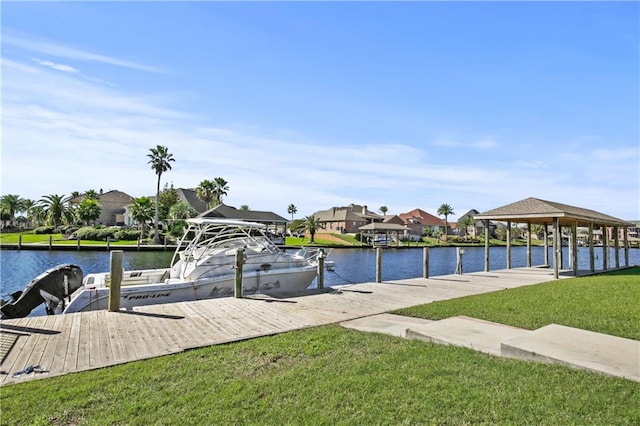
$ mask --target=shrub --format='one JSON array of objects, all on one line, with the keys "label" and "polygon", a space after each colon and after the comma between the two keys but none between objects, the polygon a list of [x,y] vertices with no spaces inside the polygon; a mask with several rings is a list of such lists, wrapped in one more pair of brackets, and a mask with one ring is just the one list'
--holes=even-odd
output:
[{"label": "shrub", "polygon": [[119,231],[119,227],[107,227],[97,230],[97,239],[101,240],[105,240],[108,238],[113,239],[111,240],[116,239],[115,234]]},{"label": "shrub", "polygon": [[119,229],[114,235],[117,240],[138,240],[141,234],[142,233],[138,230],[129,228],[130,229]]},{"label": "shrub", "polygon": [[52,234],[54,231],[54,227],[52,226],[42,226],[34,229],[34,234]]},{"label": "shrub", "polygon": [[77,231],[80,227],[76,225],[60,225],[56,230],[56,231],[65,235],[70,235]]},{"label": "shrub", "polygon": [[82,240],[98,240],[98,229],[95,228],[91,226],[87,226],[79,229],[75,232],[77,239]]}]

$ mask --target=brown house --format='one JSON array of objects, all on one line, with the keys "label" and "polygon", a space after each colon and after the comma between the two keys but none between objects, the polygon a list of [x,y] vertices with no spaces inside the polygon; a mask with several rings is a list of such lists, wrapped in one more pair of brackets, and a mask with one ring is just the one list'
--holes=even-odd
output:
[{"label": "brown house", "polygon": [[409,229],[412,234],[419,235],[423,235],[425,231],[430,232],[444,232],[445,226],[445,221],[420,209],[414,209],[412,211],[398,215]]},{"label": "brown house", "polygon": [[362,206],[354,204],[344,207],[333,207],[330,209],[316,212],[314,215],[323,225],[323,229],[318,230],[318,233],[356,233],[360,232],[359,228],[365,225],[376,222],[382,222],[384,217],[368,210],[367,206]]}]

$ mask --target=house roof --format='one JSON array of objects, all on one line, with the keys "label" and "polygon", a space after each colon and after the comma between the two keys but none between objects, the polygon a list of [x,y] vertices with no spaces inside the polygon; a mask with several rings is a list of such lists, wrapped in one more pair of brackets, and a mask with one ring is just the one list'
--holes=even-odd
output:
[{"label": "house roof", "polygon": [[539,199],[531,197],[473,216],[477,220],[491,220],[538,224],[551,224],[555,218],[558,218],[561,226],[568,226],[576,224],[578,226],[588,226],[589,224],[609,226],[634,226],[629,222],[592,210]]},{"label": "house roof", "polygon": [[288,223],[287,219],[272,212],[251,210],[239,210],[231,206],[221,204],[198,215],[197,217],[206,218],[219,218],[234,219],[264,223]]},{"label": "house roof", "polygon": [[409,224],[412,219],[417,223],[424,226],[445,226],[445,221],[420,209],[414,209],[412,211],[398,215],[405,223]]},{"label": "house roof", "polygon": [[192,189],[177,188],[176,190],[181,201],[185,201],[199,213],[205,212],[207,209],[207,204],[196,195],[196,190]]},{"label": "house roof", "polygon": [[313,214],[322,222],[349,221],[380,221],[384,219],[384,217],[375,213],[369,211],[366,206],[352,204],[345,207],[333,207],[327,210],[319,211]]}]

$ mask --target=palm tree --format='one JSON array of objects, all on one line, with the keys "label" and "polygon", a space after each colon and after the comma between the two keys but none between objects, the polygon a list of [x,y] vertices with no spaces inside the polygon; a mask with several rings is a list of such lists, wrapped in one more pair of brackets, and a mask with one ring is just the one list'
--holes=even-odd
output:
[{"label": "palm tree", "polygon": [[96,191],[92,189],[85,191],[84,195],[86,199],[90,199],[97,200],[99,196],[99,193]]},{"label": "palm tree", "polygon": [[78,218],[82,221],[88,226],[90,222],[94,221],[100,217],[102,210],[101,206],[97,200],[90,198],[86,198],[78,204],[76,211]]},{"label": "palm tree", "polygon": [[[465,216],[465,217],[458,221],[458,227],[464,230],[465,236],[464,234],[465,240],[467,240],[469,233],[469,227],[470,227],[474,226],[475,222],[472,216]],[[475,233],[474,231],[474,235],[475,237]]]},{"label": "palm tree", "polygon": [[447,241],[447,236],[448,224],[447,220],[449,215],[451,215],[455,214],[452,207],[450,205],[446,204],[442,204],[437,210],[437,214],[445,217],[445,236],[444,240]]},{"label": "palm tree", "polygon": [[250,209],[248,205],[241,205],[239,209],[241,211],[249,211]]},{"label": "palm tree", "polygon": [[154,207],[152,202],[149,197],[144,196],[133,200],[133,202],[130,207],[130,212],[133,219],[140,224],[141,230],[141,238],[144,238],[146,230],[146,223],[154,218]]},{"label": "palm tree", "polygon": [[221,177],[216,177],[214,180],[214,201],[216,206],[222,204],[222,195],[226,196],[229,189],[227,181]]},{"label": "palm tree", "polygon": [[182,220],[196,216],[197,212],[188,202],[184,201],[179,201],[171,206],[169,210],[169,215],[170,219],[175,220]]},{"label": "palm tree", "polygon": [[151,153],[146,155],[150,158],[149,163],[158,177],[157,181],[157,185],[155,205],[155,220],[154,218],[155,228],[154,241],[159,244],[159,200],[161,176],[166,171],[171,170],[171,166],[170,162],[175,161],[172,154],[168,152],[168,148],[158,144],[156,148],[150,148]]},{"label": "palm tree", "polygon": [[206,203],[207,209],[211,209],[211,204],[215,199],[215,191],[216,185],[213,181],[209,180],[203,180],[196,189],[196,196]]},{"label": "palm tree", "polygon": [[17,212],[23,211],[24,205],[24,199],[20,198],[19,195],[13,194],[7,194],[0,197],[0,209],[2,210],[3,216],[7,217],[10,225],[12,226],[14,222],[15,218]]},{"label": "palm tree", "polygon": [[37,203],[33,200],[29,199],[24,199],[23,202],[22,210],[25,214],[27,221],[27,226],[30,227],[31,225],[33,214],[33,209],[35,208],[36,204]]},{"label": "palm tree", "polygon": [[302,225],[304,230],[310,233],[311,237],[310,243],[315,243],[314,238],[316,233],[318,229],[322,228],[322,224],[320,219],[313,215],[309,215],[311,216],[306,216]]},{"label": "palm tree", "polygon": [[384,215],[386,215],[388,211],[389,210],[387,206],[381,206],[379,209],[380,212]]},{"label": "palm tree", "polygon": [[296,212],[297,214],[297,208],[294,204],[290,204],[288,207],[287,211],[290,215],[291,213],[291,220],[293,223],[293,217]]},{"label": "palm tree", "polygon": [[63,221],[69,224],[73,223],[75,219],[73,209],[69,203],[70,197],[65,197],[64,195],[52,194],[43,197],[39,202],[39,203],[44,209],[46,213],[47,221],[56,228],[60,226],[63,222]]}]

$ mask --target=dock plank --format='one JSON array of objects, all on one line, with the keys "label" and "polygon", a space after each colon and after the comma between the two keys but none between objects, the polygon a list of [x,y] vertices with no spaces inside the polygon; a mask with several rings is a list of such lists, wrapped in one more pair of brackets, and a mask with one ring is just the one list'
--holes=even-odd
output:
[{"label": "dock plank", "polygon": [[[10,375],[37,360],[54,375],[96,368],[179,352],[187,349],[234,341],[314,326],[336,323],[435,301],[549,281],[553,279],[551,270],[537,268],[525,268],[516,270],[444,276],[427,279],[418,278],[377,283],[365,283],[345,285],[290,298],[276,298],[263,295],[252,295],[245,298],[225,298],[138,307],[130,311],[111,312],[96,311],[50,317],[33,317],[0,321],[2,333],[15,333],[18,337],[7,337],[7,344],[11,346],[3,356],[0,380],[1,385],[16,382]],[[47,375],[32,375],[19,380],[39,378]]]}]

